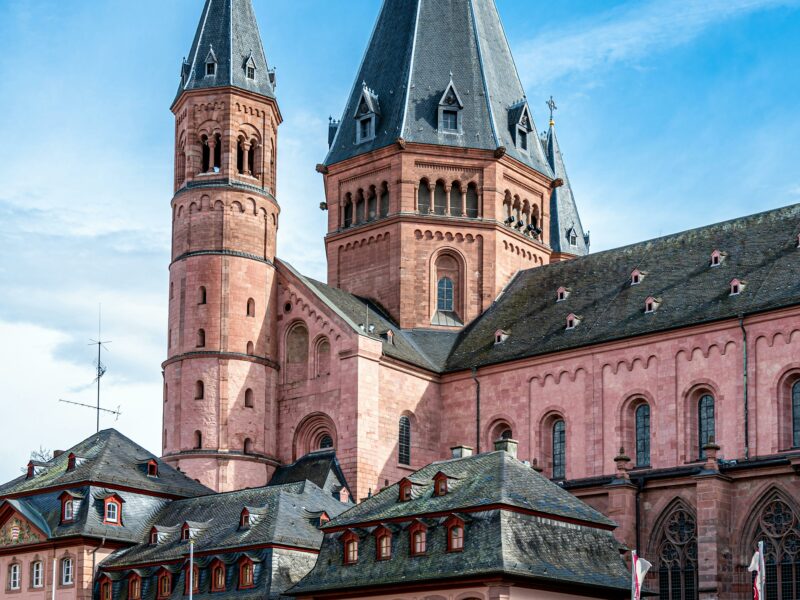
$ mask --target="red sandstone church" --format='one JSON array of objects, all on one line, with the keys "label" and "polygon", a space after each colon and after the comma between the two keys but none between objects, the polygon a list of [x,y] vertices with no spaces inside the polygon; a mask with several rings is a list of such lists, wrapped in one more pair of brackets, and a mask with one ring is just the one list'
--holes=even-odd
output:
[{"label": "red sandstone church", "polygon": [[[172,256],[170,267],[168,349],[164,369],[163,461],[214,490],[225,492],[266,485],[277,469],[318,450],[333,450],[356,502],[408,480],[425,465],[449,457],[452,446],[480,457],[499,439],[518,442],[518,457],[583,501],[617,524],[616,540],[654,562],[651,585],[666,600],[750,598],[751,577],[746,569],[758,539],[767,542],[768,599],[800,599],[800,204],[591,255],[551,118],[546,132],[539,133],[493,0],[385,0],[342,114],[328,129],[329,153],[318,166],[326,194],[328,283],[312,280],[275,256],[281,206],[275,192],[280,114],[274,71],[269,67],[249,0],[208,0],[171,109],[176,116]],[[353,516],[333,523],[357,523]]]}]

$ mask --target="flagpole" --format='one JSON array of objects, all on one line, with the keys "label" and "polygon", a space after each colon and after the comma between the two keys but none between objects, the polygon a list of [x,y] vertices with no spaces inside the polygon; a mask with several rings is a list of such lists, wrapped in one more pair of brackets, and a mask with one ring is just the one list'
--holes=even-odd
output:
[{"label": "flagpole", "polygon": [[764,600],[766,597],[765,592],[766,576],[764,552],[764,544],[763,540],[758,542],[759,564],[759,575],[757,580],[759,585],[758,594],[759,600]]},{"label": "flagpole", "polygon": [[194,540],[190,538],[189,543],[190,548],[189,579],[189,600],[193,600],[193,590],[194,584],[193,577],[194,571],[193,567],[194,547]]}]

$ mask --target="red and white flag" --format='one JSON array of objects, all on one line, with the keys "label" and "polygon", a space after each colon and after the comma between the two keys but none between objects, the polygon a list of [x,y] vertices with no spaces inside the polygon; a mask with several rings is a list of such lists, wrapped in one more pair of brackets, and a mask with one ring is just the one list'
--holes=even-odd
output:
[{"label": "red and white flag", "polygon": [[761,540],[758,545],[758,549],[753,556],[750,564],[747,570],[756,573],[753,584],[753,594],[754,600],[765,600],[765,583],[766,577],[764,555],[764,544]]},{"label": "red and white flag", "polygon": [[632,551],[632,584],[631,584],[632,600],[640,600],[645,576],[651,567],[651,563],[644,559],[639,557],[636,551]]}]

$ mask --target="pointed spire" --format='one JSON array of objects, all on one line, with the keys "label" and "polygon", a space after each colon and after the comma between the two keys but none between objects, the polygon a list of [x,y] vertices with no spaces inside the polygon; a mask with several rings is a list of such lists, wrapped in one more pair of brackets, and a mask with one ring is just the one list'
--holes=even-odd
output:
[{"label": "pointed spire", "polygon": [[549,128],[547,134],[542,141],[548,162],[556,178],[563,181],[563,185],[554,189],[551,195],[550,216],[550,246],[554,252],[581,256],[589,253],[589,244],[588,233],[584,233],[577,207],[556,134],[553,113],[557,108],[551,96],[547,104],[551,112]]},{"label": "pointed spire", "polygon": [[[393,144],[399,137],[408,142],[462,147],[495,151],[502,147],[508,155],[552,178],[552,172],[539,144],[527,143],[527,133],[533,140],[538,134],[531,118],[523,128],[526,135],[519,139],[521,106],[527,102],[495,4],[492,0],[384,0],[336,135],[325,163],[329,165]],[[375,124],[375,136],[364,143],[357,143],[357,111],[363,81],[372,91],[380,103],[382,114]],[[456,89],[462,106],[457,119],[459,135],[442,136],[437,101],[446,96],[447,89]]]},{"label": "pointed spire", "polygon": [[178,95],[185,91],[226,86],[231,86],[269,97],[275,97],[274,72],[269,69],[251,0],[206,0],[189,56],[184,62]]}]

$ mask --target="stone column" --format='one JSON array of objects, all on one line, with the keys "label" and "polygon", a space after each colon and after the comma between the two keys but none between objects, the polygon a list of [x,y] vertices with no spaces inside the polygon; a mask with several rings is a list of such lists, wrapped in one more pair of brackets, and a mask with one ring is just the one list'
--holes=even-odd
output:
[{"label": "stone column", "polygon": [[703,447],[706,453],[706,462],[701,473],[696,476],[698,559],[699,600],[716,600],[731,598],[733,579],[733,555],[731,523],[731,479],[720,473],[717,457],[719,447],[712,440]]},{"label": "stone column", "polygon": [[445,185],[445,206],[444,213],[446,216],[450,216],[451,210],[450,198],[451,196],[452,185]]},{"label": "stone column", "polygon": [[251,144],[248,142],[242,142],[243,164],[243,174],[247,175],[251,175],[250,166],[249,155]]},{"label": "stone column", "polygon": [[461,214],[462,218],[467,216],[467,212],[466,201],[467,195],[466,188],[461,194]]},{"label": "stone column", "polygon": [[214,172],[214,168],[218,165],[215,164],[216,157],[215,153],[216,143],[216,137],[212,137],[208,140],[209,154],[209,170],[206,172],[210,173]]}]

